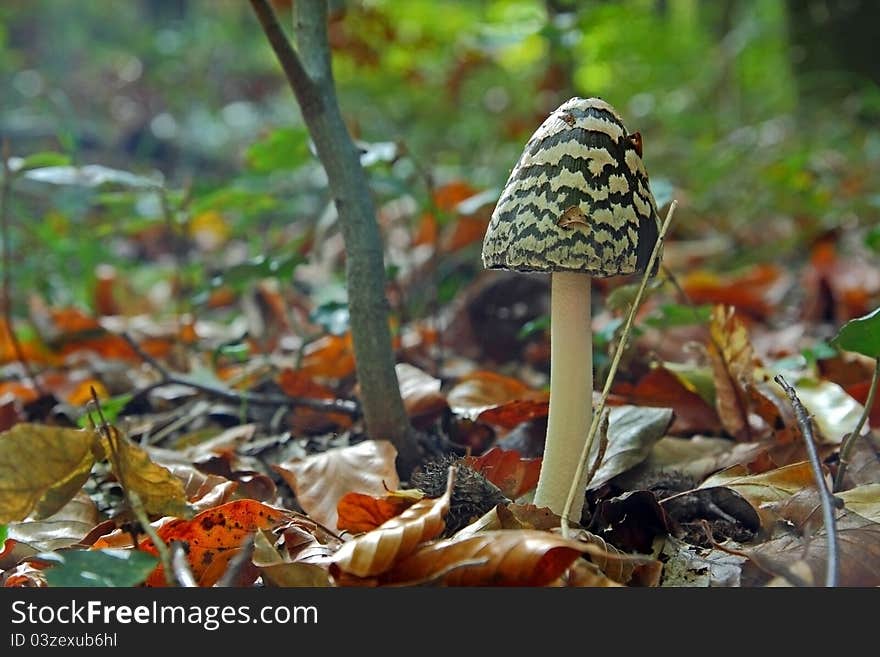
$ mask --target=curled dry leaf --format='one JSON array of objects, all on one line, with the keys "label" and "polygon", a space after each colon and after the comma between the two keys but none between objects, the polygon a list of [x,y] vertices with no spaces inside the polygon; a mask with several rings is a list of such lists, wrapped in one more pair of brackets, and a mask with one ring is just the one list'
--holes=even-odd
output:
[{"label": "curled dry leaf", "polygon": [[[289,517],[290,513],[252,500],[237,500],[199,513],[190,520],[175,519],[161,526],[157,531],[158,536],[167,544],[178,540],[188,545],[187,559],[199,586],[210,587],[222,576],[229,562],[239,551],[249,536],[260,529],[273,529]],[[164,570],[160,564],[145,581],[148,586],[166,586]],[[149,538],[140,543],[140,549],[154,555],[159,553]]]},{"label": "curled dry leaf", "polygon": [[447,480],[446,490],[441,497],[424,499],[411,506],[399,515],[387,521],[374,530],[353,539],[342,545],[334,557],[330,570],[335,579],[343,573],[362,578],[372,577],[385,572],[396,563],[417,549],[420,544],[438,536],[445,528],[444,519],[449,510],[455,475],[452,467]]},{"label": "curled dry leaf", "polygon": [[340,500],[337,508],[338,516],[337,526],[340,530],[355,533],[362,533],[375,529],[388,520],[398,515],[424,497],[422,491],[395,491],[380,498],[358,493],[348,493]]},{"label": "curled dry leaf", "polygon": [[387,491],[397,489],[400,483],[395,464],[396,450],[390,442],[368,440],[352,446],[333,449],[304,458],[285,462],[273,467],[292,488],[302,509],[316,521],[331,529],[337,528],[338,515],[337,509],[340,499],[349,492],[357,492],[380,497]]},{"label": "curled dry leaf", "polygon": [[748,441],[752,439],[753,428],[750,424],[748,385],[754,379],[755,356],[745,324],[735,315],[733,307],[716,306],[713,310],[709,327],[711,339],[706,347],[712,367],[716,390],[716,408],[725,430],[739,441]]},{"label": "curled dry leaf", "polygon": [[325,587],[331,585],[326,568],[315,564],[298,561],[292,561],[275,548],[273,534],[265,530],[259,530],[255,533],[254,548],[252,562],[259,569],[264,581],[268,586],[285,587],[307,587],[318,586]]},{"label": "curled dry leaf", "polygon": [[482,532],[463,539],[451,539],[423,545],[415,552],[398,563],[380,578],[382,584],[403,584],[413,582],[432,581],[436,574],[443,573],[439,580],[447,586],[545,586],[555,581],[582,554],[598,554],[603,551],[600,547],[538,530],[500,530]]}]

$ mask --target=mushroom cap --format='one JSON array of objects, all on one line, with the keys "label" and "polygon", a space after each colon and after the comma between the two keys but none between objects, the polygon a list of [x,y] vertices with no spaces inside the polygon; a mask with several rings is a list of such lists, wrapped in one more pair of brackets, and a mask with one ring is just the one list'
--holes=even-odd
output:
[{"label": "mushroom cap", "polygon": [[484,267],[526,271],[577,271],[600,277],[644,272],[658,236],[660,220],[641,156],[641,136],[637,133],[628,133],[621,118],[611,105],[600,99],[575,97],[565,102],[548,117],[531,137],[510,175],[492,215],[483,243],[482,258]]}]

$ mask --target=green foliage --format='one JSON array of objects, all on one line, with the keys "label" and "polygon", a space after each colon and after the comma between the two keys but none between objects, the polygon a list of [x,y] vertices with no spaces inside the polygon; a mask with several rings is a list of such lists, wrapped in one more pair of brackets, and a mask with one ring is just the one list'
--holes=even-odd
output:
[{"label": "green foliage", "polygon": [[46,570],[46,579],[50,587],[131,587],[142,583],[158,564],[158,559],[154,556],[138,550],[122,549],[103,549],[101,550],[76,550],[38,554],[39,558],[55,565]]},{"label": "green foliage", "polygon": [[832,343],[844,350],[856,352],[871,358],[880,359],[880,307],[868,314],[849,321],[841,327],[837,335],[833,338]]}]

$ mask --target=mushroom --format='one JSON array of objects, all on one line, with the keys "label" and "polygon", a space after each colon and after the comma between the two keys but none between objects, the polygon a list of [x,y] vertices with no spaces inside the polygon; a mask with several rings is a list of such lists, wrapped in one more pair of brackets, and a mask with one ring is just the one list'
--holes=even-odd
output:
[{"label": "mushroom", "polygon": [[[483,267],[528,272],[551,272],[551,332],[550,405],[543,461],[534,503],[562,515],[592,420],[593,373],[592,368],[591,278],[645,272],[658,237],[660,221],[643,162],[640,133],[628,133],[615,108],[599,98],[574,98],[565,102],[546,119],[529,140],[508,179],[487,228],[482,251]],[[571,519],[579,522],[585,498],[581,493],[571,508]],[[584,473],[581,490],[587,487]]]}]

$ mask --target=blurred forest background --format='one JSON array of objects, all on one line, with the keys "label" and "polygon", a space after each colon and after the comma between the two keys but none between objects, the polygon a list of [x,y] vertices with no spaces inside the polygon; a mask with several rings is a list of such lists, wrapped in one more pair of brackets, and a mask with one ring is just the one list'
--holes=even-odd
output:
[{"label": "blurred forest background", "polygon": [[[879,250],[880,66],[870,50],[880,8],[867,1],[534,0],[434,1],[368,0],[332,3],[330,32],[341,107],[354,136],[361,142],[387,237],[392,278],[413,265],[413,247],[462,215],[490,209],[525,141],[547,114],[571,95],[601,96],[618,108],[631,130],[641,130],[653,189],[660,206],[676,196],[682,205],[673,233],[676,240],[690,240],[722,270],[765,259],[797,258],[828,231],[850,231],[860,244]],[[159,308],[169,284],[169,257],[176,258],[178,285],[197,301],[212,289],[213,275],[260,255],[286,264],[294,250],[315,261],[334,231],[320,167],[312,153],[297,107],[247,3],[230,0],[142,0],[120,3],[38,0],[0,5],[0,131],[13,156],[56,153],[31,164],[100,164],[156,179],[165,191],[159,195],[104,186],[94,189],[21,180],[12,201],[16,309],[35,291],[52,304],[74,303],[94,310],[96,281],[114,265],[138,296],[152,292]],[[479,271],[479,229],[445,235],[447,254],[464,249],[454,266],[441,272],[440,301],[448,300]],[[409,228],[402,242],[389,233],[392,224]],[[345,295],[337,289],[323,301],[340,303]],[[274,3],[284,18],[290,2]]]}]

